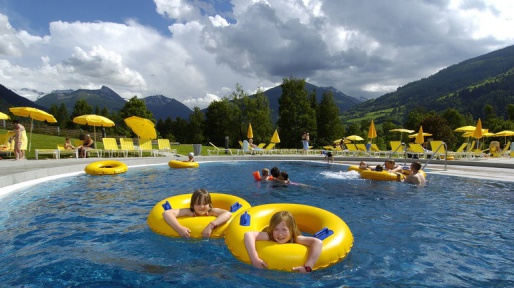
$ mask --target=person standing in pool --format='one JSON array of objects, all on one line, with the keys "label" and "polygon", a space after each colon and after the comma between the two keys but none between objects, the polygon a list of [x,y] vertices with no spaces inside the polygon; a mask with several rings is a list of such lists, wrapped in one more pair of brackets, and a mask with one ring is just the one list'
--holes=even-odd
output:
[{"label": "person standing in pool", "polygon": [[[416,162],[411,163],[410,168],[411,173],[403,180],[404,183],[408,183],[415,184],[420,186],[424,186],[426,184],[426,180],[423,174],[418,172],[420,171],[422,166],[420,162],[416,160]],[[397,171],[397,175],[400,175],[399,171],[398,173]]]},{"label": "person standing in pool", "polygon": [[181,237],[189,238],[192,231],[188,228],[183,226],[179,223],[177,218],[182,217],[216,216],[216,219],[209,223],[202,232],[202,236],[206,238],[210,237],[212,231],[229,220],[232,213],[224,209],[213,207],[211,197],[208,191],[204,189],[197,189],[192,195],[189,208],[175,209],[171,209],[163,211],[163,217],[167,224],[173,228]]},{"label": "person standing in pool", "polygon": [[279,244],[290,243],[297,243],[308,247],[309,251],[305,262],[303,266],[291,267],[293,271],[297,271],[301,273],[307,273],[312,271],[312,269],[320,255],[322,250],[322,241],[318,238],[307,236],[302,236],[301,231],[300,231],[292,214],[288,211],[282,211],[276,213],[271,217],[269,225],[266,232],[253,231],[244,233],[244,241],[246,249],[252,263],[255,268],[263,269],[268,267],[266,263],[260,258],[256,250],[256,241],[274,241]]}]

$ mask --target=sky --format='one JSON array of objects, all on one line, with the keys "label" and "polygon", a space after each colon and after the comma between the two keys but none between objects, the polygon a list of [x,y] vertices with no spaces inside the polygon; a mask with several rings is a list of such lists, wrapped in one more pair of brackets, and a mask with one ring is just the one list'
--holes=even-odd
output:
[{"label": "sky", "polygon": [[161,95],[178,100],[189,107],[205,108],[213,101],[229,95],[240,85],[248,94],[280,85],[285,77],[301,78],[317,86],[332,86],[350,96],[372,98],[394,91],[399,87],[429,76],[446,67],[514,44],[514,1],[480,0],[392,0],[385,1],[323,0],[131,0],[0,0],[0,84],[31,100],[37,99],[35,91],[47,94],[54,90],[98,89],[107,86],[125,98]]}]

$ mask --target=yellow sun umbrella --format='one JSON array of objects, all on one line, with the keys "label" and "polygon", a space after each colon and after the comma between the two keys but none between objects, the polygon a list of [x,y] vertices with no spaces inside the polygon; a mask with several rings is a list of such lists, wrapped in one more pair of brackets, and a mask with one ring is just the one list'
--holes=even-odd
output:
[{"label": "yellow sun umbrella", "polygon": [[124,121],[132,130],[138,137],[148,139],[156,139],[157,137],[156,128],[155,130],[155,125],[151,120],[144,118],[143,118],[136,116],[130,116],[132,117],[125,118]]},{"label": "yellow sun umbrella", "polygon": [[364,140],[363,138],[357,135],[352,135],[345,137],[346,140],[355,141],[360,141]]},{"label": "yellow sun umbrella", "polygon": [[[416,139],[415,138],[415,143],[422,144],[424,143],[424,137],[425,135],[423,131],[422,126],[420,126],[420,128],[418,132],[415,137]],[[427,134],[429,134],[428,132]],[[431,134],[430,135],[431,137]]]},{"label": "yellow sun umbrella", "polygon": [[472,137],[477,139],[477,147],[481,147],[479,145],[480,138],[484,137],[483,136],[482,125],[480,117],[477,122],[477,124],[474,131],[473,130],[473,135]]},{"label": "yellow sun umbrella", "polygon": [[[375,138],[377,137],[377,133],[375,127],[374,122],[372,119],[368,133],[368,138],[372,139]],[[371,139],[371,144],[372,142],[372,141]]]},{"label": "yellow sun umbrella", "polygon": [[8,116],[8,115],[1,112],[0,113],[0,120],[7,120],[11,118]]},{"label": "yellow sun umbrella", "polygon": [[[340,144],[341,140],[344,140],[342,139],[337,139],[333,141],[333,144],[338,145]],[[345,138],[343,143],[351,143],[351,141],[350,141]]]},{"label": "yellow sun umbrella", "polygon": [[247,137],[250,138],[248,139],[253,138],[253,130],[251,124],[252,123],[249,123],[248,128]]},{"label": "yellow sun umbrella", "polygon": [[514,136],[514,131],[506,130],[499,132],[494,134],[494,136],[499,137],[505,137],[505,145],[507,142],[506,137]]},{"label": "yellow sun umbrella", "polygon": [[56,123],[57,121],[54,117],[54,116],[42,110],[36,108],[30,107],[13,107],[9,108],[10,112],[17,116],[26,117],[27,117],[31,118],[30,137],[28,143],[29,141],[28,149],[29,153],[31,150],[31,139],[33,127],[33,120],[44,121],[48,122],[49,123]]},{"label": "yellow sun umbrella", "polygon": [[457,128],[453,131],[456,132],[472,132],[477,128],[474,126],[463,126],[458,128]]},{"label": "yellow sun umbrella", "polygon": [[407,133],[409,134],[415,132],[414,130],[411,130],[403,128],[399,128],[390,130],[388,131],[392,132],[400,132],[401,135],[400,140],[401,142],[402,140],[403,133]]},{"label": "yellow sun umbrella", "polygon": [[275,129],[274,133],[271,138],[270,142],[275,143],[280,143],[280,139],[279,137],[277,129],[276,131]]},{"label": "yellow sun umbrella", "polygon": [[110,119],[103,116],[92,114],[88,114],[84,115],[78,116],[73,119],[73,122],[77,124],[84,125],[93,126],[94,128],[94,140],[96,144],[96,127],[111,127],[115,126],[115,123],[111,120]]}]

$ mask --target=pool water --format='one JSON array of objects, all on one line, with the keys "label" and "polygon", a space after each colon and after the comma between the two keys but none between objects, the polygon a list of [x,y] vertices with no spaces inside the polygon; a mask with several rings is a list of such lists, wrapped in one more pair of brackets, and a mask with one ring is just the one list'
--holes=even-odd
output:
[{"label": "pool water", "polygon": [[[360,179],[357,173],[347,171],[348,166],[315,162],[287,161],[202,162],[199,169],[171,169],[166,165],[130,168],[126,174],[104,177],[83,174],[62,178],[13,192],[1,198],[0,223],[0,284],[5,287],[151,287],[203,286],[220,287],[273,287],[277,286],[314,287],[376,287],[420,286],[441,287],[457,286],[480,287],[514,287],[514,208],[514,183],[450,177],[428,174],[428,186],[423,188],[396,182],[381,182]],[[355,238],[354,246],[346,259],[330,267],[305,274],[256,269],[234,258],[222,239],[190,239],[170,238],[153,233],[146,224],[146,216],[158,201],[177,194],[190,193],[199,188],[240,196],[254,205],[282,202],[307,204],[323,208],[340,216],[349,226]],[[255,181],[251,172],[275,165],[288,172],[292,181],[304,184],[279,187]]]}]

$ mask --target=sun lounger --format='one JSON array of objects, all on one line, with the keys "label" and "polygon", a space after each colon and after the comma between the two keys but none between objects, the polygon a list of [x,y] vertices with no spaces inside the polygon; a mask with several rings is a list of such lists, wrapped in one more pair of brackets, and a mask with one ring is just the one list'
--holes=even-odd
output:
[{"label": "sun lounger", "polygon": [[153,149],[152,142],[152,140],[150,139],[144,138],[140,138],[139,140],[139,144],[140,156],[143,156],[143,153],[147,152],[148,154],[149,152],[152,157],[156,157],[157,155],[157,149]]},{"label": "sun lounger", "polygon": [[219,148],[211,142],[208,143],[215,149],[208,149],[207,151],[209,156],[210,155],[216,153],[216,155],[219,155],[220,151],[228,151],[232,156],[233,154],[231,150],[232,149],[221,149]]},{"label": "sun lounger", "polygon": [[74,158],[78,159],[78,149],[71,149],[67,150],[65,149],[63,144],[57,144],[58,156],[59,159],[63,157],[61,156],[68,156],[68,155],[73,157],[74,155]]},{"label": "sun lounger", "polygon": [[132,138],[120,138],[120,145],[122,150],[126,150],[128,154],[131,153],[140,157],[142,156],[142,154],[140,150],[135,148],[133,142]]},{"label": "sun lounger", "polygon": [[167,156],[165,155],[171,156],[177,154],[177,150],[176,149],[172,149],[171,146],[169,139],[158,139],[158,149],[157,151],[158,155]]},{"label": "sun lounger", "polygon": [[128,155],[128,151],[119,148],[117,142],[115,138],[103,138],[102,141],[104,145],[104,150],[108,155],[108,157],[113,157],[114,155],[115,154],[122,155],[125,157],[129,156]]},{"label": "sun lounger", "polygon": [[417,143],[409,143],[409,148],[408,153],[410,153],[414,159],[414,157],[420,158],[427,159],[428,155],[432,155],[432,152],[425,149],[419,144]]},{"label": "sun lounger", "polygon": [[56,149],[35,149],[35,159],[38,160],[40,155],[52,155],[53,158],[58,159],[59,159],[59,151]]}]

